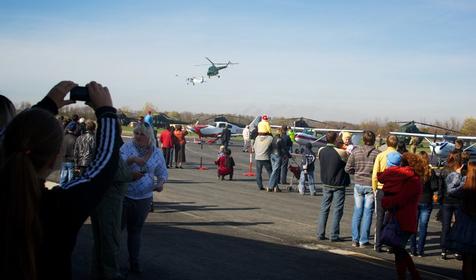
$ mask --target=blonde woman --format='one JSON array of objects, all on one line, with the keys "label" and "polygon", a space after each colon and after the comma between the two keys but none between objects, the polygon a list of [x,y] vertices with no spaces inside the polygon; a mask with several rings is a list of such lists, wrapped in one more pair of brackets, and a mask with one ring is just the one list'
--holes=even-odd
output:
[{"label": "blonde woman", "polygon": [[141,273],[139,257],[141,242],[141,236],[142,228],[148,215],[153,198],[153,191],[161,191],[168,176],[167,170],[164,158],[160,149],[156,147],[154,131],[148,123],[144,122],[136,126],[133,131],[134,135],[133,140],[124,144],[120,150],[121,156],[126,162],[132,172],[140,172],[144,176],[135,181],[129,183],[128,189],[124,200],[123,219],[123,229],[127,228],[128,235],[127,239],[130,267],[131,272]]}]

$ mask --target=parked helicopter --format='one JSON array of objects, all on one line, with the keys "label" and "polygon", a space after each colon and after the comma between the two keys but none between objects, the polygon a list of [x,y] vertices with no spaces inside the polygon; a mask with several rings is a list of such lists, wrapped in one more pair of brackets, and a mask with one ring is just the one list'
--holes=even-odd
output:
[{"label": "parked helicopter", "polygon": [[[207,74],[208,78],[211,78],[213,76],[217,76],[219,79],[220,77],[219,71],[226,68],[230,65],[235,65],[239,63],[234,63],[230,61],[229,61],[226,63],[215,63],[212,61],[207,57],[205,57],[211,64],[211,65],[208,69]],[[200,65],[194,65],[197,66],[202,66]]]},{"label": "parked helicopter", "polygon": [[[413,121],[396,121],[394,122],[398,124],[402,124],[400,127],[398,132],[411,133],[421,133],[425,134],[427,133],[422,131],[415,125],[418,124],[426,127],[435,129],[435,134],[439,131],[443,131],[447,133],[453,133],[458,134],[461,132],[440,126],[415,121],[411,120]],[[399,135],[399,140],[403,141],[407,144],[409,144],[411,136],[407,136]],[[422,143],[423,138],[422,137],[418,137],[418,144]]]},{"label": "parked helicopter", "polygon": [[[463,136],[445,135],[437,134],[417,133],[395,132],[391,132],[389,133],[397,136],[414,137],[421,137],[429,143],[429,147],[432,155],[436,155],[440,163],[444,161],[448,156],[449,153],[455,149],[454,140],[459,139],[466,141],[476,141],[476,136]],[[476,142],[462,149],[465,151],[469,151],[471,155],[471,159],[476,157]],[[437,142],[436,139],[443,139],[443,141]],[[433,137],[433,141],[429,140]]]}]

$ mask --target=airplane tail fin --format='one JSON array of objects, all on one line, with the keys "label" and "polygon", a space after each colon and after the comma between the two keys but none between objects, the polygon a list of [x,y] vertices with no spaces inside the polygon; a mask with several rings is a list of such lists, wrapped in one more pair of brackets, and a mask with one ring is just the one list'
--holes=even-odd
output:
[{"label": "airplane tail fin", "polygon": [[254,118],[256,119],[252,119],[254,120],[249,124],[249,127],[250,131],[254,129],[254,128],[258,126],[258,124],[261,120],[261,115],[259,115]]}]

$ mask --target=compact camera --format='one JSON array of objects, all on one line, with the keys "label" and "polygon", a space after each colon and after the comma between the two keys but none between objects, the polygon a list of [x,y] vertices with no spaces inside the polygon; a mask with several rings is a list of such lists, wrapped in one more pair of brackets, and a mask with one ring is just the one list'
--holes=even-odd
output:
[{"label": "compact camera", "polygon": [[90,102],[89,92],[87,88],[88,87],[77,86],[70,90],[70,98],[71,100],[88,102],[89,100]]}]

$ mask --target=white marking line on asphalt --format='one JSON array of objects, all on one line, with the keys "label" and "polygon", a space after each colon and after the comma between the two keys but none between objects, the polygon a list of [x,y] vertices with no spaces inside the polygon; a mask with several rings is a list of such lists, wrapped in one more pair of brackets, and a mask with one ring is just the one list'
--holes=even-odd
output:
[{"label": "white marking line on asphalt", "polygon": [[[216,220],[211,220],[206,218],[199,215],[188,212],[181,212],[181,214],[187,215],[192,217],[210,222],[216,222]],[[285,243],[285,240],[282,239],[275,236],[265,234],[260,232],[254,231],[253,232],[255,233],[262,236],[279,241],[281,243]],[[241,227],[230,225],[225,225],[228,227],[234,228],[236,229],[243,230]],[[173,208],[164,207],[164,209],[167,209],[174,210]]]},{"label": "white marking line on asphalt", "polygon": [[[324,245],[316,244],[313,245],[309,244],[302,244],[300,246],[306,249],[315,250],[327,251],[334,254],[351,257],[370,264],[389,269],[394,269],[394,263],[391,261],[385,259],[372,256],[347,250],[339,249]],[[417,269],[420,273],[433,277],[430,279],[435,279],[435,276],[437,279],[456,280],[458,279],[439,274],[419,268]],[[378,261],[382,263],[373,262]]]}]

